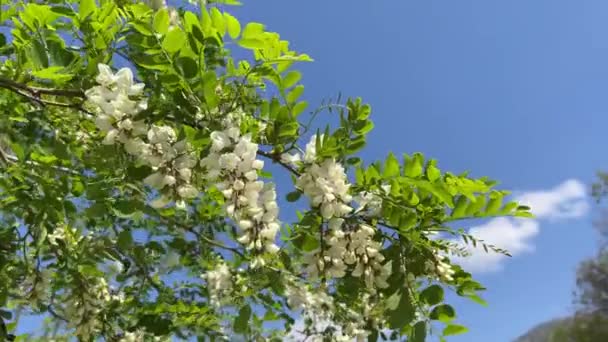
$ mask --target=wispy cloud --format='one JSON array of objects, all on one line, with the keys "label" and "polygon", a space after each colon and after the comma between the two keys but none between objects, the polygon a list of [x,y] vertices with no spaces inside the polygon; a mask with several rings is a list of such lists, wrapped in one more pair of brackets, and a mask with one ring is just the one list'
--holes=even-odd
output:
[{"label": "wispy cloud", "polygon": [[[468,232],[475,237],[498,247],[506,250],[513,256],[533,251],[532,238],[538,234],[539,230],[539,224],[536,220],[526,219],[496,218],[483,225],[471,228]],[[481,247],[474,248],[467,246],[471,254],[469,257],[452,259],[466,270],[470,272],[491,272],[500,270],[502,267],[502,263],[509,258],[505,256],[491,251],[488,253]]]},{"label": "wispy cloud", "polygon": [[[522,204],[530,206],[536,219],[502,218],[493,219],[485,224],[471,228],[469,233],[479,239],[508,251],[513,257],[534,251],[533,239],[539,232],[541,222],[546,219],[553,221],[562,219],[582,217],[587,214],[589,207],[586,197],[585,185],[578,180],[570,179],[549,190],[543,190],[514,193],[514,199]],[[453,258],[455,262],[463,266],[467,271],[476,272],[493,272],[502,269],[504,262],[510,258],[493,252],[487,253],[482,247],[474,248],[468,246],[471,256],[464,258]]]},{"label": "wispy cloud", "polygon": [[570,179],[547,191],[534,191],[515,194],[515,200],[523,204],[531,207],[534,214],[539,220],[544,218],[553,219],[574,218],[583,216],[589,211],[589,205],[586,199],[586,189],[584,184],[579,181],[574,179]]}]

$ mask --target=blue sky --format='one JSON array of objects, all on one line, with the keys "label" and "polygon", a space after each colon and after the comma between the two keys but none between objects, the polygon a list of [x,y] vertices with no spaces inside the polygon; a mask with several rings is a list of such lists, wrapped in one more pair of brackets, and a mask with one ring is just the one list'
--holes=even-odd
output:
[{"label": "blue sky", "polygon": [[[598,169],[608,169],[608,159],[604,153],[608,138],[604,132],[608,126],[608,26],[608,1],[521,0],[397,1],[245,1],[244,6],[233,11],[241,21],[260,21],[291,42],[291,46],[312,56],[316,62],[298,66],[303,72],[307,99],[312,105],[339,92],[347,96],[360,96],[372,105],[376,127],[363,154],[366,160],[383,158],[390,150],[396,153],[419,151],[438,160],[443,169],[457,172],[469,169],[474,176],[487,176],[500,181],[502,188],[534,193],[532,202],[544,210],[541,218],[522,228],[515,221],[494,222],[496,244],[509,244],[519,251],[514,258],[500,263],[497,270],[477,273],[479,278],[489,289],[485,295],[490,305],[486,308],[460,300],[453,301],[459,311],[459,320],[470,327],[470,333],[451,339],[455,342],[510,341],[536,324],[569,313],[576,265],[581,259],[594,254],[596,242],[591,223],[594,210],[586,211],[583,196]],[[571,204],[566,218],[551,218],[564,209],[562,204]],[[512,231],[528,231],[516,245]]]}]

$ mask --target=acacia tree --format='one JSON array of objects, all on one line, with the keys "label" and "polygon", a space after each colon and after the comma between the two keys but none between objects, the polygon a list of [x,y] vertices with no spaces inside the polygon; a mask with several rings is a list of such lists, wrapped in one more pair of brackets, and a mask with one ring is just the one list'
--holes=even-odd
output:
[{"label": "acacia tree", "polygon": [[[0,338],[13,338],[22,313],[44,314],[48,318],[41,338],[120,341],[165,340],[169,338],[280,340],[284,338],[343,341],[386,338],[424,341],[429,331],[442,337],[464,332],[467,328],[455,323],[455,309],[444,301],[444,288],[483,304],[477,292],[484,289],[469,273],[450,261],[450,256],[467,254],[455,238],[501,253],[507,253],[450,226],[452,221],[503,215],[530,217],[529,209],[514,202],[502,203],[507,191],[494,190],[495,182],[440,171],[435,160],[425,160],[422,154],[404,155],[402,162],[392,153],[378,162],[366,162],[357,157],[372,127],[370,106],[357,99],[330,102],[308,113],[299,72],[292,68],[298,62],[311,62],[310,56],[292,51],[287,41],[258,23],[241,23],[225,10],[236,1],[185,3],[167,7],[163,1],[92,0],[2,1],[0,21],[5,29],[0,36],[0,135],[0,237]],[[299,208],[295,222],[279,222],[279,203]],[[318,114],[327,111],[339,117],[339,126],[320,129]],[[273,179],[281,172],[292,177],[277,189],[287,198],[278,200]],[[240,61],[230,54],[237,50],[251,53]],[[33,336],[16,336],[20,339],[35,340]]]}]

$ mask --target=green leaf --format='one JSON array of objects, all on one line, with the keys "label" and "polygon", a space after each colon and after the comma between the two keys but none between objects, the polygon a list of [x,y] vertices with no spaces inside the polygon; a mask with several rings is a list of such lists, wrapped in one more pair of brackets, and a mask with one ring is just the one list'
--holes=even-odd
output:
[{"label": "green leaf", "polygon": [[413,320],[415,316],[415,309],[412,304],[410,298],[409,294],[406,289],[401,295],[398,306],[397,306],[396,310],[389,312],[389,327],[393,329],[401,329]]},{"label": "green leaf", "polygon": [[302,101],[293,106],[292,110],[292,114],[295,116],[299,115],[300,114],[308,107],[308,103],[306,101]]},{"label": "green leaf", "polygon": [[405,164],[404,169],[404,175],[407,177],[415,178],[420,176],[422,174],[423,166],[423,158],[422,154],[418,153],[414,153],[412,157],[407,156],[409,155],[404,155]]},{"label": "green leaf", "polygon": [[228,33],[231,38],[234,39],[238,38],[239,35],[241,30],[241,26],[238,20],[233,16],[228,13],[224,13],[225,20]]},{"label": "green leaf", "polygon": [[465,212],[465,215],[470,216],[474,215],[478,213],[479,213],[486,204],[486,196],[484,195],[481,195],[477,196],[474,202],[469,203],[469,204]]},{"label": "green leaf", "polygon": [[81,0],[79,4],[79,19],[82,21],[92,14],[96,11],[97,7],[95,0]]},{"label": "green leaf", "polygon": [[445,323],[452,321],[456,316],[456,315],[455,311],[453,307],[447,304],[443,304],[435,307],[433,309],[430,314],[430,318],[434,320],[438,320]]},{"label": "green leaf", "polygon": [[180,50],[185,45],[187,38],[186,34],[178,28],[175,28],[167,33],[162,43],[162,48],[170,53],[174,53]]},{"label": "green leaf", "polygon": [[252,312],[250,305],[246,305],[240,308],[238,316],[235,318],[234,323],[234,331],[237,333],[245,333],[248,329],[248,325]]},{"label": "green leaf", "polygon": [[78,180],[75,180],[72,184],[72,194],[77,197],[81,196],[84,192],[84,184]]},{"label": "green leaf", "polygon": [[137,22],[131,22],[130,24],[136,31],[145,36],[151,36],[154,34],[148,27],[149,25],[143,23]]},{"label": "green leaf", "polygon": [[383,174],[384,179],[385,178],[390,178],[399,176],[400,165],[399,162],[393,153],[390,153],[387,158],[385,162]]},{"label": "green leaf", "polygon": [[119,233],[117,241],[118,246],[124,251],[126,251],[130,250],[130,249],[133,244],[133,239],[130,231],[128,230],[124,230]]},{"label": "green leaf", "polygon": [[7,320],[11,320],[12,318],[12,313],[9,311],[4,310],[0,310],[0,317],[2,317]]},{"label": "green leaf", "polygon": [[200,31],[200,25],[198,17],[195,14],[191,12],[188,11],[184,13],[183,22],[184,20],[184,28],[185,26],[187,32],[191,32],[193,31],[193,27],[197,27]]},{"label": "green leaf", "polygon": [[212,9],[210,14],[213,25],[220,35],[222,37],[225,35],[226,31],[226,23],[224,17],[220,11],[215,7],[210,8]]},{"label": "green leaf", "polygon": [[426,326],[426,322],[424,321],[418,321],[414,326],[412,330],[411,336],[408,340],[408,342],[425,342],[426,340],[427,331]]},{"label": "green leaf", "polygon": [[469,330],[465,326],[453,324],[449,324],[451,325],[446,326],[444,330],[443,331],[443,336],[459,335],[465,333]]},{"label": "green leaf", "polygon": [[167,8],[164,8],[157,10],[153,20],[153,26],[155,31],[163,35],[167,33],[170,24],[170,20]]},{"label": "green leaf", "polygon": [[440,178],[441,176],[441,172],[437,167],[433,165],[429,165],[426,170],[426,174],[429,181],[434,182]]},{"label": "green leaf", "polygon": [[302,246],[302,250],[306,252],[310,252],[315,250],[320,247],[319,246],[319,241],[311,236],[305,234],[304,239]]},{"label": "green leaf", "polygon": [[253,22],[249,22],[245,27],[242,33],[242,37],[245,38],[253,38],[261,36],[264,32],[264,25],[260,23]]},{"label": "green leaf", "polygon": [[25,158],[25,151],[23,147],[20,144],[16,143],[11,143],[10,145],[11,149],[14,153],[17,158],[21,161],[23,161]]},{"label": "green leaf", "polygon": [[515,210],[518,206],[518,203],[513,201],[512,201],[503,206],[504,207],[500,210],[501,214],[509,214]]},{"label": "green leaf", "polygon": [[483,299],[477,295],[473,294],[469,294],[471,295],[467,295],[467,297],[476,303],[487,307],[488,305],[488,303]]},{"label": "green leaf", "polygon": [[485,213],[487,215],[492,215],[497,214],[502,204],[503,197],[502,194],[496,193],[490,195],[490,199],[486,208]]},{"label": "green leaf", "polygon": [[304,86],[302,85],[297,85],[297,86],[293,88],[293,90],[287,94],[286,99],[288,103],[292,103],[298,100],[301,95],[302,95],[304,88]]},{"label": "green leaf", "polygon": [[177,59],[177,64],[181,70],[182,75],[187,78],[192,78],[198,75],[199,70],[198,65],[196,61],[190,57],[181,57]]},{"label": "green leaf", "polygon": [[238,43],[241,47],[249,49],[261,49],[265,47],[265,43],[263,40],[254,38],[241,38]]},{"label": "green leaf", "polygon": [[452,210],[451,217],[452,219],[460,218],[465,216],[468,203],[469,203],[467,197],[463,196],[459,196],[457,200],[456,201],[454,209]]},{"label": "green leaf", "polygon": [[372,121],[361,121],[359,125],[359,123],[355,125],[355,133],[359,134],[357,135],[362,135],[366,134],[371,131],[374,127],[374,125]]},{"label": "green leaf", "polygon": [[295,191],[288,193],[286,196],[287,201],[290,202],[294,202],[298,200],[301,196],[301,192],[299,191]]},{"label": "green leaf", "polygon": [[420,300],[429,305],[434,305],[438,304],[442,302],[444,298],[444,289],[439,285],[435,284],[430,286],[423,290],[420,294]]},{"label": "green leaf", "polygon": [[59,159],[56,156],[52,155],[42,155],[36,152],[32,152],[30,156],[32,160],[48,165],[53,163]]},{"label": "green leaf", "polygon": [[48,56],[45,48],[42,43],[37,40],[32,40],[29,49],[25,50],[32,63],[35,69],[47,68],[49,65]]},{"label": "green leaf", "polygon": [[301,73],[297,71],[290,71],[282,80],[282,84],[285,89],[289,88],[295,85],[301,78]]},{"label": "green leaf", "polygon": [[74,75],[58,73],[58,71],[63,70],[64,70],[64,67],[58,66],[53,66],[47,68],[35,71],[32,71],[32,75],[39,78],[53,80],[58,80],[65,81],[71,79]]}]

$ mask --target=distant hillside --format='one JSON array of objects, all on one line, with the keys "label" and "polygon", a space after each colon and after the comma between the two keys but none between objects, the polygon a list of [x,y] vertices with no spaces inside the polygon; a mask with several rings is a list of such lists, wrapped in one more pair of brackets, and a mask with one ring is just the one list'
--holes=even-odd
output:
[{"label": "distant hillside", "polygon": [[551,338],[556,330],[564,325],[569,324],[572,319],[570,318],[564,318],[562,319],[556,319],[546,322],[540,324],[532,328],[528,332],[514,340],[513,342],[552,342]]}]

